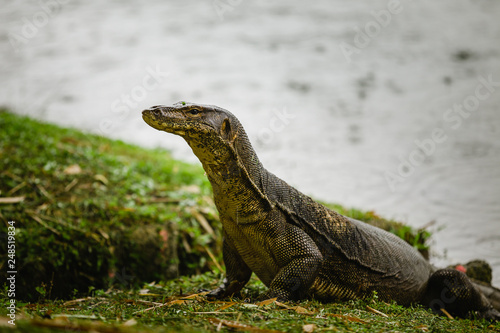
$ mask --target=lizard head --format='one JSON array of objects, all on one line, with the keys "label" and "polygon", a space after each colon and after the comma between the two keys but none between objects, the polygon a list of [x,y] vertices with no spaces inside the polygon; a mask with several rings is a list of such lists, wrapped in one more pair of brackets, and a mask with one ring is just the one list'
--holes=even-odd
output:
[{"label": "lizard head", "polygon": [[142,111],[142,116],[145,122],[152,127],[158,130],[175,134],[184,137],[188,142],[202,137],[206,140],[210,137],[219,137],[223,140],[228,141],[234,141],[239,123],[235,117],[228,111],[216,106],[189,103],[187,102],[179,102],[169,106],[158,105]]},{"label": "lizard head", "polygon": [[175,134],[183,137],[194,150],[196,155],[201,158],[198,153],[209,154],[216,154],[226,152],[235,149],[235,141],[239,133],[244,135],[243,129],[237,118],[228,111],[216,106],[189,103],[187,102],[179,102],[169,106],[154,106],[141,112],[145,122],[152,127],[158,130]]}]

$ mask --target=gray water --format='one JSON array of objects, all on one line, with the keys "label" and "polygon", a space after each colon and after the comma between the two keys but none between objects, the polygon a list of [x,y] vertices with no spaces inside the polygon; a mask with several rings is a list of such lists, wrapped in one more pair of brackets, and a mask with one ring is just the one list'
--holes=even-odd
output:
[{"label": "gray water", "polygon": [[10,107],[14,112],[151,147],[169,148],[177,158],[196,162],[194,155],[180,138],[155,131],[142,122],[139,111],[152,105],[173,103],[181,100],[218,105],[232,111],[243,123],[263,164],[271,171],[302,191],[317,198],[367,210],[420,227],[433,221],[432,261],[439,266],[478,258],[487,259],[494,267],[494,282],[500,286],[500,65],[500,2],[491,0],[402,1],[394,8],[394,1],[366,0],[356,2],[324,0],[306,4],[302,1],[142,1],[135,0],[102,2],[45,0],[41,2],[12,1],[0,7],[0,104]]}]

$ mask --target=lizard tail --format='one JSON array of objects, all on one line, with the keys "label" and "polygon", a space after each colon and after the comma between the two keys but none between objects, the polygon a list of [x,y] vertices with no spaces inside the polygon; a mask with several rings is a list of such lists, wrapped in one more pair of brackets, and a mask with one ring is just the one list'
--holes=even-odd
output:
[{"label": "lizard tail", "polygon": [[475,280],[471,282],[476,288],[480,290],[483,295],[488,299],[490,303],[496,310],[500,311],[500,289],[497,288],[489,284],[479,281]]}]

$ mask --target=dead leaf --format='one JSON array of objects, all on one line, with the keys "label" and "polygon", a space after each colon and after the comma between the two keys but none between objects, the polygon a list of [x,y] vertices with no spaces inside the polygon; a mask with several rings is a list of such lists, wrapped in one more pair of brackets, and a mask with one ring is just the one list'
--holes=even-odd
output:
[{"label": "dead leaf", "polygon": [[288,310],[293,310],[297,312],[297,313],[311,315],[315,313],[313,312],[312,312],[300,306],[295,306],[291,307],[283,303],[276,301],[275,300],[275,304],[278,306]]},{"label": "dead leaf", "polygon": [[203,292],[195,294],[190,295],[183,297],[181,297],[185,300],[193,299],[200,296],[203,296],[209,293],[209,291],[205,292]]},{"label": "dead leaf", "polygon": [[419,329],[423,331],[424,332],[428,332],[429,330],[428,326],[424,325],[420,325],[413,328],[418,329]]},{"label": "dead leaf", "polygon": [[374,313],[383,316],[381,317],[385,317],[388,318],[389,316],[384,313],[380,311],[375,309],[368,306],[365,307],[370,311]]},{"label": "dead leaf", "polygon": [[212,261],[219,271],[223,271],[222,267],[220,265],[212,252],[207,246],[203,246],[204,249],[207,253],[211,259]]},{"label": "dead leaf", "polygon": [[43,203],[43,204],[39,206],[36,208],[36,212],[38,213],[43,210],[46,210],[50,205],[47,203]]},{"label": "dead leaf", "polygon": [[170,301],[159,305],[155,305],[152,307],[145,309],[139,310],[134,312],[134,314],[137,313],[146,312],[168,306],[177,305],[183,305],[188,303],[188,300],[178,299]]},{"label": "dead leaf", "polygon": [[191,209],[191,213],[207,233],[214,238],[215,238],[215,233],[213,229],[210,225],[209,223],[204,216],[195,209]]},{"label": "dead leaf", "polygon": [[65,169],[64,169],[63,173],[67,175],[72,175],[81,174],[82,172],[82,171],[81,167],[77,164],[74,164],[69,166]]},{"label": "dead leaf", "polygon": [[12,204],[19,203],[25,200],[25,196],[19,196],[17,197],[1,197],[0,200],[0,204]]},{"label": "dead leaf", "polygon": [[44,227],[56,234],[60,236],[60,232],[59,232],[55,229],[46,224],[38,215],[32,214],[31,215],[28,211],[28,215],[34,219],[32,220],[34,220],[40,224]]},{"label": "dead leaf", "polygon": [[69,321],[68,318],[81,319],[96,320],[100,318],[95,315],[95,314],[90,315],[76,314],[66,314],[62,313],[64,314],[56,314],[52,316],[54,320],[55,319],[59,319],[70,322]]},{"label": "dead leaf", "polygon": [[266,329],[262,329],[257,327],[241,323],[234,321],[220,319],[214,318],[207,318],[208,321],[219,328],[217,329],[219,329],[224,326],[225,327],[231,328],[235,330],[252,332],[261,333],[282,333],[279,331]]},{"label": "dead leaf", "polygon": [[20,189],[27,185],[27,184],[24,180],[23,182],[19,184],[7,192],[8,195],[11,195]]},{"label": "dead leaf", "polygon": [[182,240],[182,244],[187,253],[191,253],[192,251],[192,249],[184,234],[181,234]]},{"label": "dead leaf", "polygon": [[99,230],[99,233],[107,240],[109,240],[110,237],[109,234],[102,230]]},{"label": "dead leaf", "polygon": [[130,319],[123,323],[123,326],[133,326],[137,324],[137,321],[133,318]]},{"label": "dead leaf", "polygon": [[269,299],[256,303],[257,306],[265,306],[273,303],[278,299],[276,298],[273,298]]},{"label": "dead leaf", "polygon": [[201,193],[201,189],[198,185],[194,185],[195,184],[191,185],[182,186],[180,189],[180,190],[193,194],[197,194]]},{"label": "dead leaf", "polygon": [[312,312],[300,306],[296,306],[291,309],[295,310],[297,313],[302,314],[311,315],[315,313],[313,312]]},{"label": "dead leaf", "polygon": [[238,303],[236,302],[226,302],[228,303],[224,305],[216,310],[217,311],[221,311],[229,308]]},{"label": "dead leaf", "polygon": [[3,173],[2,171],[2,174],[7,176],[19,182],[23,182],[24,180],[20,177],[8,171],[4,171]]},{"label": "dead leaf", "polygon": [[39,189],[41,193],[51,201],[55,200],[53,198],[48,192],[41,184],[38,184],[36,185],[38,189]]},{"label": "dead leaf", "polygon": [[287,309],[291,309],[291,307],[285,304],[278,301],[275,301],[275,304],[280,307]]},{"label": "dead leaf", "polygon": [[440,311],[450,319],[452,319],[453,321],[454,318],[450,313],[443,308],[441,308]]},{"label": "dead leaf", "polygon": [[4,316],[0,317],[0,327],[12,327],[12,325],[8,323],[10,322],[8,321],[12,320],[8,317],[2,317]]},{"label": "dead leaf", "polygon": [[308,333],[312,333],[316,329],[316,325],[314,324],[306,324],[305,326],[304,324],[302,328],[303,332]]},{"label": "dead leaf", "polygon": [[325,314],[328,316],[341,318],[352,322],[357,322],[361,323],[366,324],[367,322],[360,319],[359,318],[347,315],[337,314]]},{"label": "dead leaf", "polygon": [[[108,299],[107,298],[99,297],[86,297],[84,298],[76,299],[68,301],[62,304],[66,307],[71,306],[73,306],[79,303],[81,303],[92,300],[95,301],[108,301]],[[41,305],[36,305],[39,306]],[[30,305],[31,307],[31,304]]]},{"label": "dead leaf", "polygon": [[75,178],[64,188],[65,192],[66,192],[70,191],[78,182],[79,181]]},{"label": "dead leaf", "polygon": [[108,185],[109,181],[108,180],[104,175],[100,174],[96,174],[93,178],[101,182],[105,185]]},{"label": "dead leaf", "polygon": [[175,300],[168,302],[162,305],[165,306],[178,305],[182,305],[187,304],[187,301],[185,300]]},{"label": "dead leaf", "polygon": [[[54,320],[43,320],[35,319],[30,321],[30,324],[37,327],[41,327],[51,331],[65,331],[86,332],[90,333],[101,332],[111,333],[126,332],[118,326],[112,326],[108,323],[96,322],[73,322],[64,317],[60,317]],[[130,325],[123,325],[123,329],[124,328]]]}]

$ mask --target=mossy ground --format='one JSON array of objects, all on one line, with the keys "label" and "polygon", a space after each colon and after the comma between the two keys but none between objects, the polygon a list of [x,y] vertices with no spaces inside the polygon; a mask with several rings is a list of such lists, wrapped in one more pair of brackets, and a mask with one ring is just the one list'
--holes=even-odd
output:
[{"label": "mossy ground", "polygon": [[[0,330],[6,327],[22,332],[47,332],[61,329],[102,332],[126,332],[213,331],[218,329],[296,331],[465,331],[500,330],[500,325],[492,326],[482,321],[452,320],[437,316],[422,308],[405,308],[375,300],[325,304],[312,301],[284,305],[275,302],[265,305],[250,303],[266,288],[254,277],[244,290],[243,299],[223,302],[209,302],[199,294],[201,290],[215,288],[222,280],[222,265],[220,225],[212,199],[210,186],[200,167],[176,161],[165,150],[150,150],[17,116],[2,110],[0,114],[0,198],[11,198],[14,202],[0,204],[1,233],[6,236],[8,221],[16,221],[16,257],[18,261],[16,327],[11,327],[7,317],[0,318]],[[427,250],[425,241],[430,235],[424,230],[415,231],[404,225],[385,220],[372,212],[346,209],[338,205],[331,205],[339,212],[382,227],[395,233],[423,252]],[[6,285],[0,295],[0,315],[6,316],[8,300]],[[1,279],[5,282],[7,254],[2,247],[0,253]],[[380,310],[386,317],[370,309]]]},{"label": "mossy ground", "polygon": [[[104,288],[112,284],[126,285],[178,276],[177,265],[181,274],[193,274],[216,268],[221,258],[220,249],[221,239],[209,184],[200,167],[173,160],[167,152],[162,150],[147,150],[74,130],[62,128],[2,112],[0,116],[0,197],[17,198],[20,202],[0,205],[1,232],[6,231],[7,221],[15,221],[16,230],[17,252],[22,279],[18,281],[20,291],[18,296],[32,301],[38,297],[37,286],[47,290],[47,294],[59,298],[69,297],[76,288],[78,292],[87,292],[88,286]],[[0,264],[5,265],[6,253],[0,252]]]},{"label": "mossy ground", "polygon": [[[202,290],[214,288],[220,281],[221,275],[208,272],[197,276],[183,277],[168,281],[144,285],[142,289],[133,291],[114,289],[94,291],[87,297],[73,299],[68,301],[53,301],[41,300],[35,303],[19,304],[15,332],[51,332],[61,330],[90,332],[211,332],[219,330],[226,331],[273,332],[334,332],[338,331],[363,332],[469,332],[500,331],[500,324],[493,325],[481,320],[450,319],[433,314],[429,310],[418,307],[407,308],[378,301],[376,297],[365,301],[360,300],[340,303],[320,303],[316,301],[306,301],[294,304],[284,304],[273,301],[259,303],[251,302],[266,288],[254,277],[244,289],[242,299],[236,299],[213,302],[207,301],[203,296]],[[0,319],[0,325],[8,328],[7,319]],[[5,313],[3,304],[0,313]]]}]

